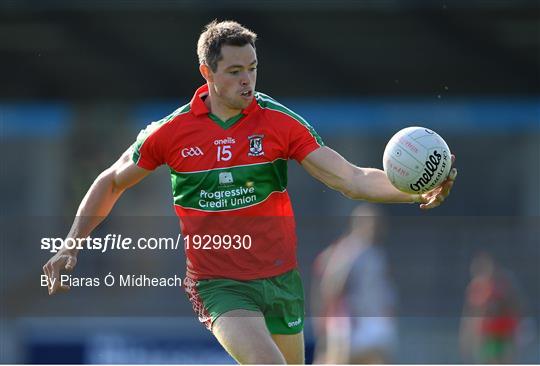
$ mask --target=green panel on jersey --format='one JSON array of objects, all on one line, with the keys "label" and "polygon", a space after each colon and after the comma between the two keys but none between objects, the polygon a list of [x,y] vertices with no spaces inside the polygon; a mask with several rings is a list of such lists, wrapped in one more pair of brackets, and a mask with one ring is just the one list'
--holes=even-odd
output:
[{"label": "green panel on jersey", "polygon": [[221,120],[220,118],[215,115],[211,113],[208,114],[208,115],[210,119],[211,119],[223,128],[227,129],[233,125],[245,115],[242,113],[232,117],[225,121]]},{"label": "green panel on jersey", "polygon": [[174,200],[174,204],[187,208],[191,208],[206,211],[221,211],[238,209],[255,205],[264,201],[273,192],[284,192],[287,185],[287,161],[283,159],[277,159],[272,162],[215,169],[196,172],[182,173],[171,170],[172,187]]},{"label": "green panel on jersey", "polygon": [[170,121],[178,115],[186,113],[190,111],[190,104],[187,104],[179,108],[169,115],[165,117],[160,120],[150,123],[145,129],[141,130],[137,137],[136,141],[133,145],[133,150],[132,159],[136,165],[140,158],[140,149],[146,139],[154,132],[160,127],[164,124]]},{"label": "green panel on jersey", "polygon": [[257,92],[255,96],[260,107],[278,111],[288,115],[294,119],[307,128],[310,133],[315,139],[320,146],[324,146],[324,143],[313,127],[302,117],[283,105],[276,101],[272,98],[262,93]]}]

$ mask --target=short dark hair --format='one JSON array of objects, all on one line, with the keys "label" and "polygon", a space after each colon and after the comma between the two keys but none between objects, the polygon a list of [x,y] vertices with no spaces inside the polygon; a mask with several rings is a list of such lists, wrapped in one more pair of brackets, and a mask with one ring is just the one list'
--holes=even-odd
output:
[{"label": "short dark hair", "polygon": [[206,25],[198,40],[197,47],[197,52],[200,64],[204,64],[210,67],[211,70],[215,72],[217,68],[218,61],[221,60],[221,49],[223,45],[242,46],[249,44],[255,48],[255,43],[257,36],[254,32],[246,28],[240,24],[234,21],[220,21],[214,20]]}]

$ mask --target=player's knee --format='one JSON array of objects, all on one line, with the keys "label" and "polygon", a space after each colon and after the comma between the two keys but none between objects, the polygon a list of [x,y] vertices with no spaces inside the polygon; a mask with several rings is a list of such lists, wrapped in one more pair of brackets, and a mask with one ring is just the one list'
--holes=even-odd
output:
[{"label": "player's knee", "polygon": [[246,349],[238,350],[238,352],[235,352],[229,349],[228,351],[238,363],[243,364],[287,364],[285,358],[281,352],[276,348],[270,347],[266,347],[263,345],[259,345],[250,349]]},{"label": "player's knee", "polygon": [[283,355],[279,351],[273,350],[253,350],[245,359],[242,363],[251,364],[286,364],[286,361]]}]

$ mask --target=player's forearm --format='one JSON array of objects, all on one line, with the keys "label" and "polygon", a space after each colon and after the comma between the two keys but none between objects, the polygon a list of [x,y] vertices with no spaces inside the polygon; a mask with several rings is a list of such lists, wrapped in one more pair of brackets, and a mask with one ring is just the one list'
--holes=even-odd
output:
[{"label": "player's forearm", "polygon": [[352,164],[335,151],[327,147],[322,147],[316,150],[306,157],[302,162],[303,167],[313,176],[329,187],[340,192],[351,199],[366,200],[371,202],[388,203],[412,203],[418,201],[418,195],[413,195],[404,193],[396,189],[390,182],[384,172],[378,169],[366,168],[360,168]]},{"label": "player's forearm", "polygon": [[418,195],[408,194],[397,190],[389,181],[384,171],[372,168],[355,168],[352,174],[352,178],[348,182],[347,187],[343,193],[347,196],[353,199],[360,199],[372,202],[383,203],[413,203],[418,201]]},{"label": "player's forearm", "polygon": [[114,173],[110,168],[98,176],[90,188],[81,202],[78,209],[77,214],[67,237],[78,238],[84,238],[90,235],[93,230],[108,216],[114,205],[125,189],[116,185],[114,177]]}]

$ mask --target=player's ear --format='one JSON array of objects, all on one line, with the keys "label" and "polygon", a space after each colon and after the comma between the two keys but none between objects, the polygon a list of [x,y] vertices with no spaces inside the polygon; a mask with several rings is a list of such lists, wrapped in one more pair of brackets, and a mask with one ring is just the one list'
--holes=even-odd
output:
[{"label": "player's ear", "polygon": [[199,70],[204,79],[208,82],[213,82],[213,75],[211,70],[209,66],[202,64],[199,66]]}]

